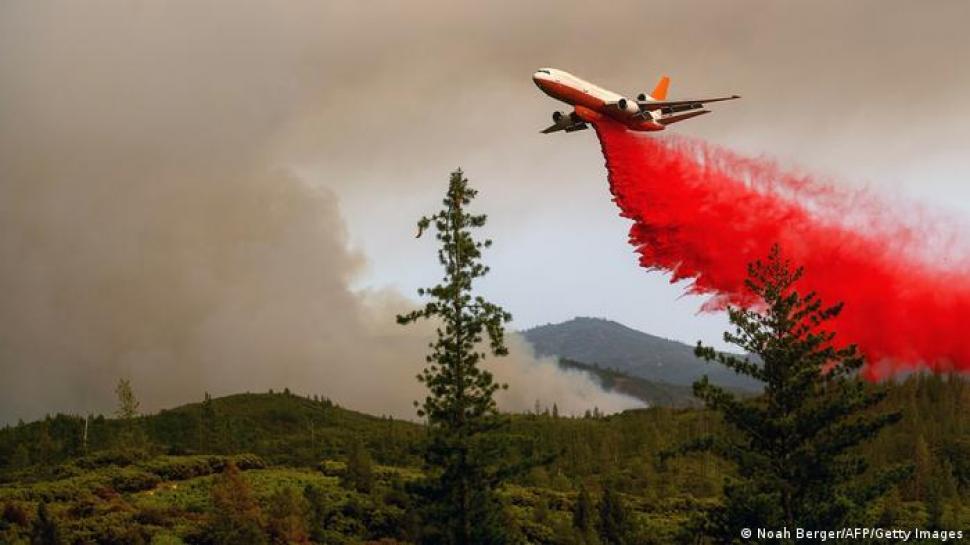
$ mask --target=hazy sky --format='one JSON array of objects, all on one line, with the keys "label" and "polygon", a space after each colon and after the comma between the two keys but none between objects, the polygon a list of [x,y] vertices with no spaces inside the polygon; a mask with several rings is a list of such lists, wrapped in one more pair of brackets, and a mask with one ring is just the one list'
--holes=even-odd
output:
[{"label": "hazy sky", "polygon": [[970,50],[963,23],[970,15],[967,2],[620,2],[609,5],[550,2],[468,4],[366,4],[333,10],[320,27],[321,36],[342,53],[319,64],[319,112],[298,122],[304,147],[298,161],[309,179],[336,188],[352,240],[370,259],[360,285],[392,285],[407,292],[431,274],[430,246],[407,240],[409,222],[432,203],[453,166],[461,164],[482,192],[481,205],[490,213],[496,246],[489,259],[495,273],[487,283],[490,293],[510,306],[520,327],[586,315],[609,317],[653,333],[686,341],[718,341],[724,322],[720,316],[698,316],[699,299],[687,298],[660,273],[641,271],[626,240],[628,222],[618,217],[607,190],[602,159],[593,133],[540,135],[554,110],[564,108],[536,90],[529,77],[538,66],[557,66],[629,96],[652,88],[660,73],[672,76],[671,97],[741,94],[744,100],[716,106],[714,114],[675,126],[672,130],[831,177],[846,185],[866,186],[893,201],[923,203],[959,220],[970,216],[970,163],[965,152],[970,135],[966,101],[970,87],[970,70],[961,52]]},{"label": "hazy sky", "polygon": [[[513,312],[518,328],[585,315],[611,318],[648,332],[689,342],[719,340],[723,317],[696,314],[702,300],[685,296],[660,273],[640,270],[626,239],[628,226],[611,203],[598,144],[592,132],[540,135],[559,105],[536,90],[529,76],[540,66],[555,66],[630,96],[652,88],[661,72],[672,76],[671,98],[738,93],[745,99],[717,106],[715,114],[673,126],[676,131],[884,194],[905,216],[918,209],[965,233],[970,215],[970,130],[965,99],[970,95],[966,2],[615,2],[610,4],[551,2],[118,2],[6,2],[0,5],[0,325],[0,419],[52,410],[104,410],[116,375],[134,375],[152,406],[239,389],[301,384],[324,393],[337,391],[367,410],[407,414],[418,389],[409,383],[420,350],[424,339],[401,334],[388,318],[409,304],[401,298],[439,278],[432,239],[414,240],[414,220],[437,205],[451,170],[460,164],[482,195],[477,204],[490,215],[492,275],[482,284],[487,295]],[[515,394],[510,406],[528,408],[536,397],[566,399],[575,410],[594,402],[616,409],[628,402],[598,397],[577,377],[553,377],[525,356],[505,377],[530,385]]]}]

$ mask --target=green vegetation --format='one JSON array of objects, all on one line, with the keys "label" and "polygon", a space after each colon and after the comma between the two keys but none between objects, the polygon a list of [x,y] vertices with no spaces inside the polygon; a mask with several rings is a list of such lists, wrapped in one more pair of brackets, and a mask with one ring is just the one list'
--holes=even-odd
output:
[{"label": "green vegetation", "polygon": [[620,393],[640,400],[649,406],[682,407],[697,407],[702,404],[694,395],[690,387],[652,381],[623,373],[618,371],[565,358],[559,358],[558,363],[561,369],[582,371],[594,377],[605,390]]},{"label": "green vegetation", "polygon": [[[800,294],[795,290],[803,269],[793,270],[776,245],[766,260],[750,264],[746,286],[753,299],[765,307],[757,311],[740,308],[728,308],[729,317],[736,331],[725,333],[724,339],[758,358],[758,363],[697,344],[697,355],[765,383],[763,395],[742,400],[704,379],[694,383],[695,394],[711,409],[721,414],[733,433],[704,437],[686,448],[708,450],[734,463],[739,475],[725,486],[725,505],[710,511],[702,523],[706,532],[719,543],[734,538],[741,527],[841,528],[860,518],[863,512],[909,473],[905,466],[884,468],[876,475],[869,475],[865,459],[849,450],[877,436],[883,428],[900,420],[900,412],[878,412],[877,407],[887,394],[883,388],[868,387],[857,378],[864,362],[854,345],[836,348],[834,333],[824,330],[825,324],[839,315],[842,305],[826,307],[814,293]],[[780,541],[794,544],[794,538]]]},{"label": "green vegetation", "polygon": [[125,379],[120,379],[115,390],[119,404],[116,413],[118,417],[124,420],[130,420],[135,418],[138,414],[138,409],[140,405],[135,396],[134,391],[129,380]]},{"label": "green vegetation", "polygon": [[374,476],[370,454],[359,440],[354,442],[348,456],[342,478],[342,484],[347,488],[362,493],[370,493],[374,485]]},{"label": "green vegetation", "polygon": [[[246,394],[211,399],[220,416],[252,427],[250,444],[263,452],[258,456],[242,448],[216,453],[176,453],[195,428],[188,424],[202,415],[201,402],[138,418],[146,430],[149,443],[138,459],[108,443],[94,442],[88,456],[64,452],[83,432],[83,418],[61,415],[0,430],[0,543],[28,543],[42,502],[64,543],[152,543],[203,543],[214,514],[212,486],[232,458],[260,507],[266,540],[271,540],[272,514],[294,511],[273,506],[284,502],[272,496],[285,489],[306,499],[305,529],[313,543],[358,543],[386,538],[406,542],[416,540],[416,507],[407,485],[422,478],[422,427],[412,423],[368,416],[294,394]],[[635,538],[630,543],[675,543],[696,524],[692,514],[725,504],[721,482],[738,476],[735,466],[707,453],[660,461],[660,454],[711,434],[719,436],[735,433],[714,413],[697,409],[651,408],[598,418],[513,415],[504,435],[525,452],[512,451],[513,456],[531,456],[525,437],[560,454],[549,464],[533,468],[499,489],[509,528],[531,543],[596,543],[604,489],[621,498]],[[943,528],[967,528],[970,517],[970,384],[962,378],[916,375],[886,388],[884,411],[903,411],[901,422],[854,449],[875,471],[909,460],[916,466],[910,477],[859,515],[858,524],[928,526],[935,517]],[[373,459],[371,493],[361,493],[341,483],[356,439]],[[313,431],[321,457],[304,461],[288,451],[311,443],[311,428],[298,424],[311,414],[320,418]],[[51,462],[22,465],[15,454],[26,450],[34,461],[39,437],[46,432],[51,440]],[[92,428],[120,429],[118,420],[92,418]],[[173,416],[190,426],[184,433],[174,433]],[[396,445],[380,446],[390,438],[400,438]],[[301,501],[289,497],[299,512]]]},{"label": "green vegetation", "polygon": [[82,441],[87,425],[88,453],[111,451],[113,456],[129,460],[159,454],[179,455],[205,453],[218,454],[253,453],[274,465],[311,466],[326,458],[344,458],[358,439],[366,436],[368,450],[378,463],[414,464],[421,460],[415,441],[422,433],[422,427],[412,423],[362,414],[340,408],[327,399],[280,394],[239,394],[162,411],[154,416],[136,418],[137,427],[145,434],[145,447],[138,451],[129,451],[123,437],[129,422],[97,416],[87,418],[71,415],[55,415],[31,424],[0,430],[0,460],[9,461],[10,469],[29,468],[16,478],[46,478],[51,476],[49,466],[83,457]]},{"label": "green vegetation", "polygon": [[444,282],[418,292],[431,300],[422,308],[397,317],[399,323],[407,324],[421,320],[434,320],[440,324],[425,367],[417,378],[426,385],[428,392],[417,413],[428,420],[428,439],[424,448],[426,477],[414,487],[422,499],[420,542],[432,545],[480,545],[506,543],[511,540],[496,491],[510,472],[506,445],[497,432],[508,424],[498,413],[493,394],[502,386],[494,382],[492,374],[481,366],[486,354],[481,347],[487,337],[489,350],[493,356],[504,356],[509,352],[504,344],[504,324],[511,320],[511,315],[498,306],[473,293],[473,282],[489,271],[481,261],[481,250],[491,245],[491,240],[475,241],[470,230],[485,226],[486,216],[467,213],[466,208],[477,194],[459,169],[451,174],[443,209],[418,221],[419,232],[433,226],[440,245],[437,258],[445,271]]},{"label": "green vegetation", "polygon": [[244,543],[256,545],[267,541],[263,531],[263,518],[260,506],[256,500],[248,483],[243,479],[237,466],[230,460],[222,474],[218,475],[211,487],[212,516],[205,531],[208,541],[218,545],[230,545],[238,543]]}]

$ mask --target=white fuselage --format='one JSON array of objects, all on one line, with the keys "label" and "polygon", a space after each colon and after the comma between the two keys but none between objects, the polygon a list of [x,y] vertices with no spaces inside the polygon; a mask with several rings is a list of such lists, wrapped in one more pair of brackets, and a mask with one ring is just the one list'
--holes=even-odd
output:
[{"label": "white fuselage", "polygon": [[553,98],[574,106],[578,115],[588,121],[593,121],[600,116],[610,117],[622,123],[632,130],[647,131],[663,130],[664,126],[653,121],[651,116],[636,116],[638,110],[627,110],[609,106],[624,100],[633,106],[636,102],[580,78],[566,71],[552,68],[542,68],[533,74],[534,83],[545,93]]}]

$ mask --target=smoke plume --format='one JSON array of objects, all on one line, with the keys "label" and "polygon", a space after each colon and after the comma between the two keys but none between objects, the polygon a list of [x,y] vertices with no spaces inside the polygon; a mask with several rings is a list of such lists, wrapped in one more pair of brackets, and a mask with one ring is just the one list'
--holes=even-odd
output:
[{"label": "smoke plume", "polygon": [[[0,47],[0,241],[0,422],[60,411],[111,411],[117,378],[130,377],[146,410],[201,399],[204,391],[219,394],[284,388],[325,395],[350,408],[412,418],[412,401],[423,396],[415,376],[422,366],[431,329],[397,327],[393,315],[416,304],[393,291],[356,291],[350,287],[366,265],[365,257],[350,247],[335,194],[325,186],[302,179],[289,167],[285,127],[297,124],[311,109],[305,52],[321,50],[311,22],[324,15],[253,9],[231,2],[215,17],[200,13],[201,5],[121,4],[112,9],[39,3],[5,5]],[[554,362],[534,358],[526,345],[513,337],[513,356],[501,362],[490,360],[498,379],[512,384],[500,405],[509,410],[531,409],[536,399],[577,413],[596,405],[611,412],[639,404],[626,397],[607,394],[586,376],[559,372]],[[428,248],[415,245],[415,260],[434,259]],[[414,234],[405,228],[400,239],[411,241]],[[448,172],[440,172],[443,193]]]},{"label": "smoke plume", "polygon": [[623,216],[635,221],[629,234],[643,267],[671,272],[672,281],[690,280],[689,292],[710,295],[705,310],[753,304],[743,284],[749,262],[764,258],[776,242],[794,263],[806,267],[800,290],[817,292],[825,303],[845,302],[843,313],[832,324],[840,342],[857,344],[868,359],[867,374],[872,379],[922,367],[937,371],[970,371],[970,343],[963,322],[970,313],[970,278],[967,274],[968,257],[956,239],[933,230],[946,222],[920,221],[919,217],[904,222],[892,207],[867,193],[847,191],[798,173],[784,171],[767,160],[749,158],[688,138],[643,136],[631,133],[611,121],[602,121],[596,126],[606,161],[611,189]]}]

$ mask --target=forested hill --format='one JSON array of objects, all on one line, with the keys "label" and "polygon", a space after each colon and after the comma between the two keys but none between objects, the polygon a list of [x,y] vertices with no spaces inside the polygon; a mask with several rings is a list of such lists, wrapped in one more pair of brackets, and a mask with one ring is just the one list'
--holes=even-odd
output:
[{"label": "forested hill", "polygon": [[132,424],[98,415],[89,419],[87,445],[83,444],[85,418],[74,415],[59,415],[35,422],[0,430],[0,466],[18,466],[40,462],[47,464],[116,447],[128,431],[126,426],[133,425],[141,436],[137,441],[151,446],[153,450],[175,455],[201,453],[254,453],[273,464],[317,464],[321,458],[343,457],[355,441],[363,440],[372,445],[372,454],[378,462],[417,464],[420,459],[415,451],[418,437],[423,433],[423,427],[412,422],[361,413],[340,407],[325,398],[299,396],[286,391],[274,393],[244,393],[192,403],[138,418]]},{"label": "forested hill", "polygon": [[540,355],[556,356],[614,370],[650,381],[688,387],[706,373],[713,383],[739,390],[754,391],[760,390],[760,384],[719,365],[706,362],[695,357],[692,346],[645,333],[606,319],[579,317],[565,322],[535,327],[521,332]]},{"label": "forested hill", "polygon": [[[222,512],[217,501],[230,485],[247,504],[255,525],[274,542],[286,542],[282,527],[302,535],[300,543],[413,543],[415,504],[408,485],[422,475],[421,445],[426,432],[423,425],[345,410],[326,400],[283,392],[215,398],[128,420],[98,417],[89,420],[87,445],[83,444],[85,418],[63,414],[0,430],[0,543],[30,543],[29,537],[52,524],[58,526],[63,543],[212,543]],[[614,415],[571,418],[551,414],[511,416],[505,435],[525,453],[536,449],[552,454],[549,462],[517,477],[501,489],[509,524],[526,542],[547,545],[583,542],[573,523],[582,488],[590,491],[595,505],[609,489],[620,496],[638,543],[679,543],[691,535],[690,516],[722,500],[721,487],[735,469],[705,453],[660,462],[660,455],[709,433],[732,433],[712,414],[701,410],[658,407]],[[859,517],[859,524],[886,527],[924,527],[967,528],[970,516],[970,383],[960,378],[916,375],[889,387],[884,409],[902,411],[902,420],[859,449],[875,473],[903,460],[914,463],[913,476]],[[229,480],[224,472],[230,459],[242,470],[242,479]],[[41,524],[40,504],[46,504],[48,522]]]},{"label": "forested hill", "polygon": [[611,369],[559,357],[559,366],[564,369],[582,371],[594,377],[606,391],[620,393],[641,400],[649,407],[698,407],[702,404],[693,394],[691,386],[675,385],[663,382],[652,381],[624,373]]}]

